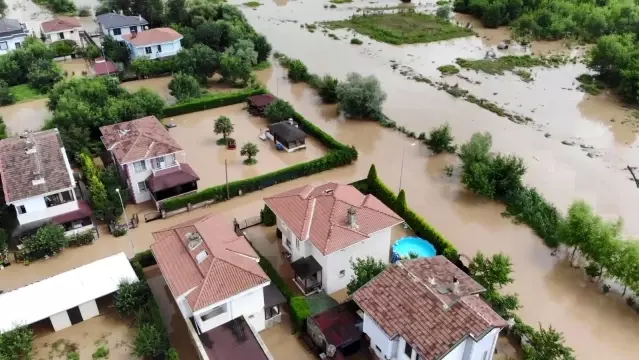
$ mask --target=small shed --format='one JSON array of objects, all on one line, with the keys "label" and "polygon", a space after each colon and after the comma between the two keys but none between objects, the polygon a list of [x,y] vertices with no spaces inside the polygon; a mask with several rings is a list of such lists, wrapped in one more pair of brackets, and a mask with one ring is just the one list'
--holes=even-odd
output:
[{"label": "small shed", "polygon": [[95,61],[91,66],[92,73],[96,76],[109,75],[117,75],[119,71],[116,65],[110,60],[106,60],[102,57],[97,57]]},{"label": "small shed", "polygon": [[249,113],[255,116],[264,116],[266,108],[277,99],[276,97],[271,94],[264,94],[252,96],[247,99],[248,105],[248,109]]},{"label": "small shed", "polygon": [[284,148],[287,152],[291,152],[306,148],[305,141],[307,135],[301,130],[297,126],[292,120],[288,120],[269,125],[268,126],[268,133],[272,136],[266,136],[272,139],[276,145]]},{"label": "small shed", "polygon": [[326,352],[330,346],[334,346],[338,353],[348,356],[359,351],[360,342],[363,335],[363,319],[356,314],[357,306],[351,301],[349,301],[329,309],[311,317],[307,317],[307,331],[315,344],[322,348]]}]

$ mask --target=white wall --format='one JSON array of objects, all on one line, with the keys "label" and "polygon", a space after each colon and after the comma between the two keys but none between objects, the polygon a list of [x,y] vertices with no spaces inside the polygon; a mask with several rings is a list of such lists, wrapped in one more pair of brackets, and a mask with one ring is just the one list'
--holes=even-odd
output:
[{"label": "white wall", "polygon": [[25,41],[26,37],[26,33],[25,35],[14,36],[10,38],[0,38],[0,42],[6,42],[7,44],[7,49],[5,50],[0,50],[0,55],[2,55],[7,54],[7,53],[16,49],[16,45],[17,43],[21,45]]},{"label": "white wall", "polygon": [[[264,301],[263,288],[269,284],[264,284],[230,298],[223,302],[217,303],[198,311],[193,314],[197,324],[201,332],[205,332],[225,323],[240,316],[244,315],[249,323],[259,332],[265,328]],[[214,308],[222,305],[226,305],[226,312],[208,320],[204,321],[200,317]]]},{"label": "white wall", "polygon": [[79,309],[83,319],[83,321],[90,319],[99,315],[99,311],[95,300],[91,300],[89,301],[79,305]]},{"label": "white wall", "polygon": [[392,346],[397,344],[398,340],[392,341],[371,317],[365,314],[363,324],[363,332],[369,336],[370,340],[370,347],[380,359],[390,359],[393,355],[393,350],[396,350],[397,346]]},{"label": "white wall", "polygon": [[[16,207],[24,206],[26,211],[24,214],[16,214],[20,225],[52,218],[52,217],[73,211],[79,208],[76,200],[70,201],[64,204],[54,206],[47,208],[44,198],[45,195],[49,195],[49,193],[38,197],[33,197],[17,201],[10,203]],[[71,191],[73,194],[73,188],[68,188],[63,190],[57,191],[50,194],[66,191]]]},{"label": "white wall", "polygon": [[[120,35],[114,35],[113,30],[115,29],[106,29],[101,26],[103,25],[100,25],[103,34],[106,35],[113,37],[115,40],[119,41],[123,41],[122,36],[126,34],[130,34],[130,28],[129,26],[121,28],[120,27],[121,33]],[[148,29],[148,26],[136,26],[138,32],[141,32]]]},{"label": "white wall", "polygon": [[[153,171],[151,161],[156,158],[144,160],[146,165],[146,170],[136,173],[134,163],[130,163],[124,164],[124,170],[128,175],[129,187],[132,193],[133,201],[136,203],[140,203],[152,200],[151,194],[148,189],[140,193],[138,183],[144,181],[152,175]],[[169,164],[169,160],[172,156],[172,154],[162,156],[165,160],[165,164]],[[183,155],[183,151],[179,153],[175,153],[176,159],[176,167],[179,163],[178,155]]]},{"label": "white wall", "polygon": [[71,40],[75,41],[77,45],[83,47],[84,45],[80,37],[80,31],[83,29],[80,27],[69,30],[59,31],[46,33],[41,28],[41,30],[47,37],[46,43],[49,44],[61,40],[60,33],[62,33],[64,37],[64,40]]},{"label": "white wall", "polygon": [[[478,342],[473,341],[472,355],[471,353],[467,360],[490,360],[493,358],[494,352],[500,329],[494,329],[487,334]],[[457,360],[452,358],[451,359],[445,358],[445,360]],[[484,354],[486,356],[484,359]]]},{"label": "white wall", "polygon": [[[309,250],[310,246],[308,243],[311,241],[299,241],[299,248],[297,245],[297,238],[293,231],[287,226],[287,224],[278,217],[276,217],[276,223],[277,227],[282,233],[282,244],[284,248],[288,250],[291,254],[291,263],[301,258],[306,257],[310,255]],[[291,240],[290,241],[290,246],[287,245],[287,239]]]},{"label": "white wall", "polygon": [[71,322],[69,317],[67,311],[65,310],[50,316],[50,320],[52,324],[55,331],[58,331],[71,326]]},{"label": "white wall", "polygon": [[[145,46],[136,46],[128,42],[126,43],[130,50],[132,59],[140,58],[145,57],[150,59],[154,59],[172,56],[176,55],[182,48],[181,45],[181,39],[177,40],[172,42],[167,42],[152,44]],[[150,54],[145,51],[148,46],[152,49]],[[158,51],[158,45],[162,46],[161,47],[161,52]]]},{"label": "white wall", "polygon": [[[468,337],[460,343],[442,358],[442,360],[492,360],[500,329],[493,329],[478,342],[475,342],[472,338]],[[417,360],[417,353],[413,347],[412,357],[405,356],[405,340],[400,335],[396,353],[393,350],[388,358],[393,358],[395,355],[397,360]],[[371,337],[371,346],[374,350],[373,341],[373,337],[366,329],[366,318],[365,316],[364,328],[364,332]],[[371,332],[374,333],[374,328]],[[369,332],[371,329],[369,325]]]}]

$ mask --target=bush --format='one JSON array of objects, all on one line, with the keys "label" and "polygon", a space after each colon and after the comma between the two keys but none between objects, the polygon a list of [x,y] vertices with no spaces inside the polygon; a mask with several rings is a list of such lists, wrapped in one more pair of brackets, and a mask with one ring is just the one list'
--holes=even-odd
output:
[{"label": "bush", "polygon": [[337,79],[332,77],[326,74],[318,83],[318,88],[317,86],[318,94],[324,103],[332,104],[338,102],[337,89],[339,82]]},{"label": "bush", "polygon": [[265,110],[265,115],[268,120],[274,123],[287,120],[294,117],[295,111],[291,104],[286,101],[279,99],[277,99],[270,104]]},{"label": "bush", "polygon": [[76,352],[70,352],[68,353],[67,354],[67,360],[80,360],[80,357],[78,353]]},{"label": "bush", "polygon": [[166,352],[168,347],[168,343],[166,339],[166,335],[163,333],[163,329],[158,329],[155,325],[148,323],[142,323],[134,340],[133,349],[133,354],[138,357],[143,358],[153,358]]},{"label": "bush", "polygon": [[451,75],[459,73],[459,69],[455,66],[450,64],[448,65],[444,65],[437,68],[442,74],[443,75]]},{"label": "bush", "polygon": [[178,353],[174,348],[170,348],[167,353],[166,356],[167,360],[180,360],[179,357]]},{"label": "bush", "polygon": [[360,45],[364,43],[359,39],[355,38],[354,38],[352,38],[350,42],[350,43],[356,45]]},{"label": "bush", "polygon": [[261,221],[263,225],[268,226],[272,226],[276,225],[276,217],[272,210],[266,205],[265,205],[263,209],[260,213]]},{"label": "bush", "polygon": [[146,267],[154,265],[158,264],[157,263],[150,249],[137,253],[131,260],[132,262],[136,262],[140,264],[142,268],[143,267]]},{"label": "bush", "polygon": [[311,311],[306,298],[302,296],[290,298],[291,320],[295,331],[304,331],[306,324],[306,319],[311,315]]},{"label": "bush", "polygon": [[78,8],[77,15],[80,17],[88,17],[92,15],[91,9],[90,6],[82,6]]},{"label": "bush", "polygon": [[24,242],[24,255],[25,259],[31,261],[48,256],[52,256],[59,252],[63,249],[68,246],[68,238],[65,236],[63,227],[59,225],[46,225],[37,230],[36,234],[28,238]]},{"label": "bush", "polygon": [[34,332],[29,326],[22,326],[0,334],[0,359],[5,360],[16,360],[31,359],[31,355],[33,351]]},{"label": "bush", "polygon": [[73,40],[68,39],[64,40],[59,40],[55,42],[50,45],[51,48],[54,52],[56,57],[60,57],[69,56],[75,52],[77,45]]},{"label": "bush", "polygon": [[63,79],[63,72],[59,65],[48,59],[41,59],[32,64],[28,71],[27,77],[30,85],[35,89],[43,93],[48,91],[58,82]]},{"label": "bush", "polygon": [[101,359],[107,359],[108,357],[110,352],[109,348],[105,345],[101,345],[92,355],[92,357],[94,360]]},{"label": "bush", "polygon": [[356,117],[377,119],[381,119],[382,109],[382,104],[386,98],[386,93],[382,91],[379,81],[376,77],[372,76],[365,77],[356,73],[348,73],[346,82],[340,82],[337,88],[337,95],[340,105],[340,109],[349,117]]},{"label": "bush", "polygon": [[288,77],[291,81],[296,82],[306,81],[309,77],[309,74],[306,65],[298,59],[293,59],[288,62]]},{"label": "bush", "polygon": [[152,76],[157,76],[161,75],[168,74],[174,71],[176,67],[174,58],[160,59],[156,59],[152,60],[148,58],[144,57],[140,57],[131,62],[130,69],[135,73],[137,77],[144,78]]},{"label": "bush", "polygon": [[447,20],[449,19],[451,12],[451,10],[449,6],[447,5],[441,5],[443,6],[439,6],[436,11],[436,16],[442,19]]},{"label": "bush", "polygon": [[85,245],[92,244],[95,238],[95,232],[92,230],[88,231],[87,231],[80,233],[74,235],[69,237],[68,244],[69,247],[77,247]]},{"label": "bush", "polygon": [[126,235],[128,231],[126,227],[117,227],[113,230],[112,235],[115,237],[120,237]]},{"label": "bush", "polygon": [[149,288],[145,281],[132,282],[124,281],[119,284],[117,292],[114,299],[114,305],[120,315],[126,317],[136,315],[147,303],[152,296]]},{"label": "bush", "polygon": [[452,144],[454,137],[452,136],[450,127],[447,123],[435,129],[434,129],[429,133],[429,137],[424,141],[428,147],[433,153],[438,154],[445,152],[452,153],[456,152],[456,146]]},{"label": "bush", "polygon": [[187,102],[182,103],[169,107],[164,110],[164,115],[168,117],[180,115],[230,105],[244,102],[249,97],[266,93],[265,89],[260,87],[258,88],[251,88],[229,93],[228,92],[215,94],[210,96],[206,96]]},{"label": "bush", "polygon": [[0,80],[0,105],[7,105],[12,104],[16,101],[6,81],[2,80]]},{"label": "bush", "polygon": [[170,94],[176,98],[179,102],[183,102],[191,100],[197,98],[202,95],[202,91],[199,84],[198,80],[194,77],[180,72],[174,75],[168,86],[171,91]]}]

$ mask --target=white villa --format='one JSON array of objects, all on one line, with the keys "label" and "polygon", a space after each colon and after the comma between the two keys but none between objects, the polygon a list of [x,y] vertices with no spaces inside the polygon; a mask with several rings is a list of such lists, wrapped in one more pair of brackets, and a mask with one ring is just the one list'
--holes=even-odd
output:
[{"label": "white villa", "polygon": [[123,41],[123,35],[140,33],[148,29],[148,22],[139,15],[137,16],[127,16],[120,13],[105,13],[97,16],[96,21],[99,27],[100,32],[105,36],[110,36],[119,42]]},{"label": "white villa", "polygon": [[5,18],[0,20],[0,55],[3,55],[13,50],[20,48],[22,44],[29,35],[29,31],[26,24],[18,22],[18,20]]},{"label": "white villa", "polygon": [[68,235],[94,229],[91,219],[91,211],[87,203],[77,198],[75,192],[76,182],[57,128],[40,132],[26,133],[19,137],[9,138],[0,141],[0,177],[6,203],[15,207],[19,226],[16,230],[17,234],[39,227],[48,222],[58,223],[65,227]]},{"label": "white villa", "polygon": [[372,195],[364,195],[352,186],[333,183],[329,183],[315,187],[309,185],[295,189],[264,199],[265,203],[276,215],[278,232],[281,232],[282,244],[290,254],[297,285],[306,295],[323,289],[328,294],[344,289],[354,274],[349,262],[358,258],[372,257],[387,264],[390,258],[391,227],[403,223],[403,219]]},{"label": "white villa", "polygon": [[[273,296],[271,290],[275,287],[259,265],[259,257],[244,236],[238,236],[222,216],[216,215],[208,215],[152,234],[155,241],[151,246],[152,252],[182,315],[196,329],[192,335],[203,358],[218,359],[247,359],[264,360],[272,359],[257,333],[267,327],[274,319],[280,317],[280,305],[285,302],[283,295]],[[240,343],[233,340],[233,334],[241,333],[247,340]]]},{"label": "white villa", "polygon": [[153,200],[159,208],[162,200],[196,190],[199,178],[193,169],[187,164],[181,160],[185,158],[185,153],[161,122],[154,115],[139,119],[100,127],[102,135],[101,139],[105,147],[111,154],[114,161],[117,165],[121,175],[128,185],[134,202],[139,203]]},{"label": "white villa", "polygon": [[78,20],[75,17],[61,16],[48,21],[42,22],[40,26],[40,31],[46,38],[46,43],[48,44],[62,40],[72,40],[79,46],[84,47],[84,44],[80,36],[80,32],[82,31],[82,26]]},{"label": "white villa", "polygon": [[146,57],[150,59],[157,59],[176,55],[182,48],[181,43],[182,35],[170,28],[155,28],[139,33],[126,34],[121,37],[130,50],[132,61],[137,58]]},{"label": "white villa", "polygon": [[410,260],[402,260],[392,265],[353,294],[352,299],[360,308],[363,313],[363,331],[370,339],[370,347],[379,359],[412,360],[492,360],[499,333],[508,323],[477,295],[486,290],[443,256]]}]

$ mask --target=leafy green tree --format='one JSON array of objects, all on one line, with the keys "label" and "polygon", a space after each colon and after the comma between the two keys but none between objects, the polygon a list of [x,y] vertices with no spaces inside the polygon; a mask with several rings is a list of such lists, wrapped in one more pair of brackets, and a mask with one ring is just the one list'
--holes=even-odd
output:
[{"label": "leafy green tree", "polygon": [[5,0],[0,0],[0,16],[4,18],[6,14],[6,11],[8,7]]},{"label": "leafy green tree", "polygon": [[369,186],[378,180],[378,177],[375,165],[373,163],[369,169],[369,171],[367,177],[367,181],[369,185]]},{"label": "leafy green tree", "polygon": [[639,287],[639,241],[633,240],[631,241],[620,241],[617,255],[610,259],[611,263],[605,265],[608,269],[610,275],[611,275],[621,283],[624,285],[623,295],[625,295],[628,287],[635,290]]},{"label": "leafy green tree", "polygon": [[167,9],[167,13],[166,14],[168,22],[176,24],[182,23],[186,17],[186,0],[168,0],[166,5]]},{"label": "leafy green tree", "polygon": [[173,96],[180,102],[188,101],[201,96],[202,92],[200,85],[197,79],[193,76],[181,73],[176,73],[173,77],[168,86],[171,91],[171,95]]},{"label": "leafy green tree", "polygon": [[573,259],[577,251],[581,248],[583,243],[587,241],[593,234],[596,226],[595,221],[596,216],[593,213],[593,211],[589,204],[582,200],[577,200],[572,203],[568,210],[566,218],[560,223],[557,231],[560,241],[569,248],[573,248],[571,259]]},{"label": "leafy green tree", "polygon": [[203,83],[219,69],[219,54],[209,47],[202,44],[196,44],[191,48],[180,51],[176,57],[176,71],[195,76]]},{"label": "leafy green tree", "polygon": [[320,81],[318,85],[318,94],[321,98],[324,103],[332,104],[338,102],[338,98],[337,89],[339,82],[337,79],[332,77],[326,74]]},{"label": "leafy green tree", "polygon": [[512,264],[510,258],[502,253],[496,254],[489,258],[479,251],[469,265],[469,269],[473,278],[480,284],[490,291],[491,290],[497,290],[508,284],[512,283],[514,280],[511,275],[512,271]]},{"label": "leafy green tree", "polygon": [[33,260],[47,256],[52,256],[68,246],[68,238],[65,236],[63,227],[59,225],[46,225],[37,230],[36,234],[24,241],[25,258],[29,260]]},{"label": "leafy green tree", "polygon": [[5,360],[19,360],[30,359],[33,351],[34,332],[29,326],[22,326],[0,334],[0,359]]},{"label": "leafy green tree", "polygon": [[15,99],[6,81],[2,80],[0,80],[0,105],[7,105],[11,104],[15,102]]},{"label": "leafy green tree", "polygon": [[259,151],[259,148],[254,143],[248,142],[241,148],[240,155],[243,156],[247,156],[247,159],[244,160],[244,164],[249,165],[255,164],[257,161],[255,158]]},{"label": "leafy green tree", "polygon": [[442,5],[444,6],[439,6],[436,11],[436,16],[444,20],[448,20],[450,16],[451,11],[449,5]]},{"label": "leafy green tree", "polygon": [[351,260],[350,263],[352,269],[354,273],[350,281],[347,285],[347,291],[348,295],[352,295],[356,291],[387,268],[384,263],[369,256],[363,259],[357,257],[355,261]]},{"label": "leafy green tree", "polygon": [[253,40],[254,48],[258,55],[257,62],[260,63],[268,60],[272,50],[272,47],[264,35],[258,34]]},{"label": "leafy green tree", "polygon": [[438,154],[445,152],[452,153],[456,152],[456,146],[452,144],[455,138],[452,135],[450,127],[448,123],[434,129],[429,133],[429,137],[424,141],[428,147],[433,153]]},{"label": "leafy green tree", "polygon": [[84,57],[88,60],[92,61],[97,58],[102,56],[101,49],[96,46],[92,44],[90,44],[86,49],[84,53]]},{"label": "leafy green tree", "polygon": [[28,76],[29,84],[34,88],[41,92],[46,92],[52,88],[56,83],[62,80],[63,76],[62,70],[60,66],[50,60],[44,59],[40,59],[29,68]]},{"label": "leafy green tree", "polygon": [[254,48],[253,43],[249,40],[240,40],[240,41],[226,50],[222,55],[220,62],[220,73],[225,81],[232,84],[239,84],[244,86],[250,81],[253,66],[257,64],[257,59],[258,55]]},{"label": "leafy green tree", "polygon": [[50,45],[55,54],[56,57],[60,57],[69,56],[74,53],[75,53],[77,45],[75,41],[67,39],[68,40],[60,40],[55,42]]},{"label": "leafy green tree", "polygon": [[111,36],[107,36],[102,38],[102,47],[107,58],[115,62],[119,62],[123,63],[128,64],[130,60],[130,53],[128,48],[124,45],[117,41]]},{"label": "leafy green tree", "polygon": [[231,119],[225,116],[221,116],[216,119],[214,126],[214,133],[217,134],[221,134],[223,135],[224,143],[226,143],[226,139],[228,135],[229,135],[233,132],[234,128],[233,124],[231,121]]},{"label": "leafy green tree", "polygon": [[131,282],[127,281],[123,281],[118,286],[118,290],[115,295],[114,300],[114,306],[121,316],[134,316],[147,304],[148,300],[152,297],[151,292],[146,282],[142,281]]},{"label": "leafy green tree", "polygon": [[620,84],[623,77],[622,73],[624,69],[628,69],[632,62],[637,56],[637,52],[635,42],[636,40],[634,34],[612,34],[600,38],[597,42],[596,46],[592,48],[588,55],[587,59],[588,67],[592,70],[596,71],[604,81],[614,87]]},{"label": "leafy green tree", "polygon": [[4,263],[6,261],[8,261],[9,236],[7,232],[4,228],[0,228],[0,265]]},{"label": "leafy green tree", "polygon": [[15,59],[10,56],[0,56],[0,78],[7,82],[10,86],[19,84],[23,83],[21,71],[19,66]]},{"label": "leafy green tree", "polygon": [[162,329],[158,329],[154,324],[144,323],[139,328],[134,340],[133,349],[133,354],[140,358],[154,358],[159,355],[164,354],[169,345],[165,335]]},{"label": "leafy green tree", "polygon": [[573,350],[565,345],[565,341],[562,334],[558,332],[551,326],[547,329],[545,329],[540,326],[538,331],[533,331],[530,337],[530,344],[523,346],[525,360],[575,360]]},{"label": "leafy green tree", "polygon": [[272,211],[266,204],[262,210],[261,209],[260,215],[262,223],[265,226],[272,226],[276,225],[276,217],[273,211]]},{"label": "leafy green tree", "polygon": [[355,73],[348,73],[346,82],[339,82],[337,89],[337,96],[339,100],[340,108],[348,117],[359,118],[367,118],[380,119],[382,112],[381,107],[386,98],[386,93],[382,91],[379,81],[376,77],[372,76],[363,77],[362,75]]},{"label": "leafy green tree", "polygon": [[288,77],[291,81],[296,82],[306,81],[309,77],[308,69],[304,63],[300,60],[296,59],[293,59],[288,62]]},{"label": "leafy green tree", "polygon": [[74,159],[79,153],[96,153],[99,149],[99,145],[93,140],[91,138],[89,129],[72,124],[71,126],[60,130],[60,134],[62,138],[65,148],[70,159]]},{"label": "leafy green tree", "polygon": [[270,104],[265,110],[265,115],[268,120],[273,123],[282,121],[287,120],[295,116],[295,111],[293,107],[287,102],[285,100],[277,99]]},{"label": "leafy green tree", "polygon": [[485,301],[489,303],[492,309],[504,318],[512,318],[516,311],[521,308],[521,305],[518,298],[516,294],[512,294],[502,295],[495,290],[489,290],[481,294],[481,296]]}]

